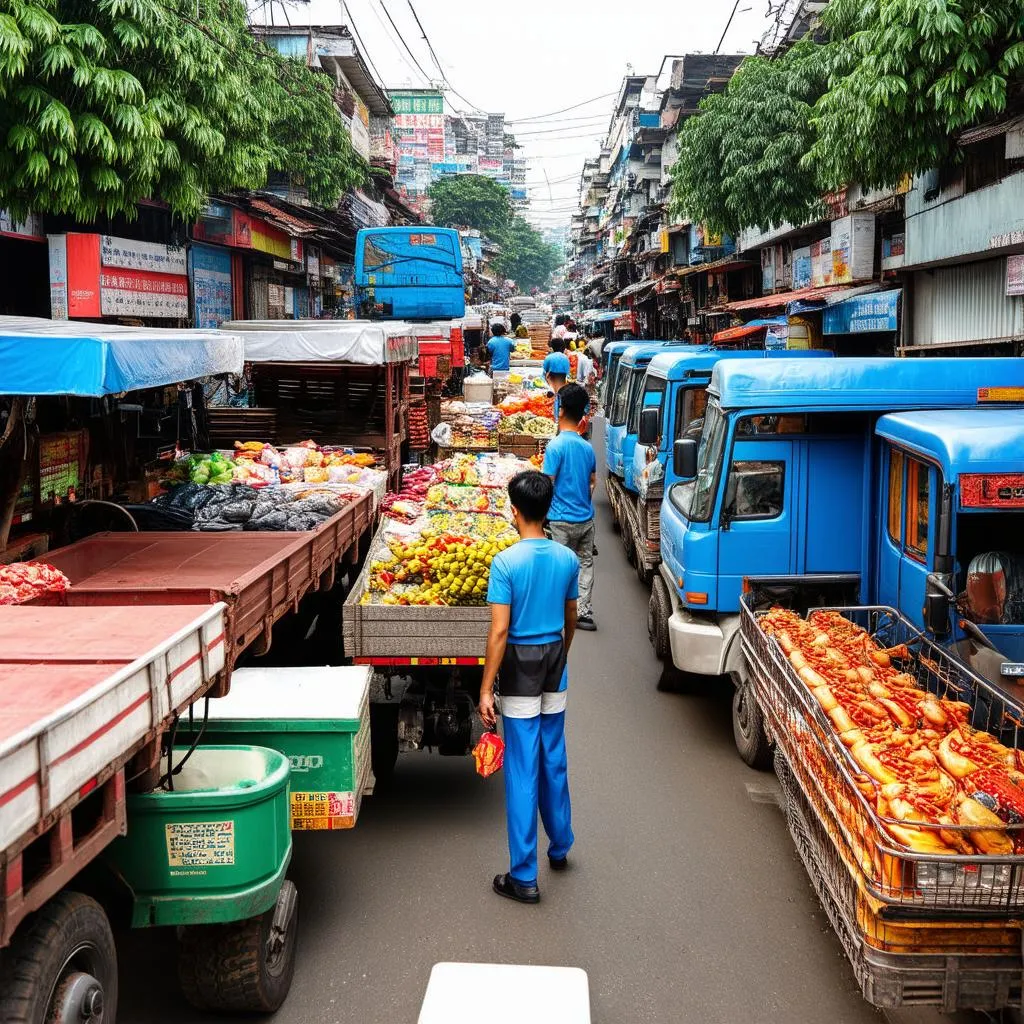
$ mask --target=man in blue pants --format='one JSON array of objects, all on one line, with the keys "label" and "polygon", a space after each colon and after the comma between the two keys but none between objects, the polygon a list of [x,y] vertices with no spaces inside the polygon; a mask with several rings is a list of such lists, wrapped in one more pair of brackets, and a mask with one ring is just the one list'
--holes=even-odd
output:
[{"label": "man in blue pants", "polygon": [[479,707],[484,725],[492,729],[496,723],[494,685],[500,669],[500,697],[506,747],[504,765],[510,870],[494,878],[493,887],[498,894],[523,903],[537,903],[537,816],[538,808],[549,840],[548,857],[552,870],[564,870],[573,841],[564,729],[568,679],[566,663],[576,626],[579,570],[579,559],[570,549],[545,538],[543,527],[553,496],[552,480],[540,472],[519,473],[509,484],[508,491],[520,542],[493,558],[488,594],[492,614]]}]

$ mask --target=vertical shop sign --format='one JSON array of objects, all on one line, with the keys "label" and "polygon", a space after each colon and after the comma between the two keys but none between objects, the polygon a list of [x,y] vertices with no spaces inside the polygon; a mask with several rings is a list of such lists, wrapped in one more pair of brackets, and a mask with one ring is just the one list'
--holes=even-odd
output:
[{"label": "vertical shop sign", "polygon": [[874,271],[875,226],[875,214],[862,212],[847,215],[833,222],[831,236],[832,284],[844,284],[872,279]]},{"label": "vertical shop sign", "polygon": [[217,328],[223,322],[232,318],[233,309],[232,292],[231,254],[226,250],[200,245],[192,245],[189,255],[192,283],[195,328]]},{"label": "vertical shop sign", "polygon": [[832,284],[832,257],[831,238],[826,238],[814,243],[810,247],[811,259],[812,287],[822,287]]},{"label": "vertical shop sign", "polygon": [[66,235],[50,235],[48,239],[49,259],[49,271],[51,318],[55,320],[65,320],[69,318],[68,300]]},{"label": "vertical shop sign", "polygon": [[792,286],[795,291],[810,287],[812,278],[811,257],[811,251],[809,246],[794,249],[792,256]]},{"label": "vertical shop sign", "polygon": [[1024,295],[1024,255],[1018,255],[1007,256],[1006,295],[1011,297]]},{"label": "vertical shop sign", "polygon": [[767,294],[774,292],[776,283],[775,274],[776,270],[775,249],[772,245],[761,249],[762,287],[762,293]]}]

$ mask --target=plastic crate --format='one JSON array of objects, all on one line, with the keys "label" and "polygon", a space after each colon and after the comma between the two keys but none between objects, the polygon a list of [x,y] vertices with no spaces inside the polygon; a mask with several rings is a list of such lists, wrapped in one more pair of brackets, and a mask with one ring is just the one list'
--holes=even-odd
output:
[{"label": "plastic crate", "polygon": [[[741,640],[757,698],[771,736],[789,764],[805,796],[822,818],[835,824],[832,835],[848,871],[872,898],[893,906],[930,908],[968,915],[1001,915],[1024,910],[1024,856],[929,856],[910,852],[889,835],[886,820],[879,816],[860,788],[871,784],[848,753],[815,698],[797,676],[776,642],[761,631],[757,619],[764,613],[752,610],[748,594],[741,605]],[[971,703],[979,728],[990,727],[1005,742],[1017,739],[1022,710],[930,641],[891,608],[831,608],[865,627],[884,648],[906,643],[914,653],[913,671],[923,689]]]}]

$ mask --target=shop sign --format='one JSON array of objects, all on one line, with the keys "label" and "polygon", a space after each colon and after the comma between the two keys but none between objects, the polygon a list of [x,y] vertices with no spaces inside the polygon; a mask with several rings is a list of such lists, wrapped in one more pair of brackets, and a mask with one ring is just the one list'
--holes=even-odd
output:
[{"label": "shop sign", "polygon": [[770,294],[775,291],[776,279],[775,277],[776,271],[775,248],[773,245],[760,249],[761,258],[762,278],[762,294]]},{"label": "shop sign", "polygon": [[809,246],[794,249],[792,255],[792,286],[795,291],[810,287],[812,282],[812,271],[811,250]]},{"label": "shop sign", "polygon": [[248,215],[234,207],[218,203],[209,203],[203,211],[194,228],[194,236],[197,240],[239,248],[252,249],[252,232],[251,221]]},{"label": "shop sign", "polygon": [[1007,259],[1006,296],[1019,296],[1024,295],[1024,255],[1009,255]]},{"label": "shop sign", "polygon": [[833,222],[831,236],[832,284],[844,284],[872,279],[874,272],[875,238],[876,222],[874,212],[852,213]]},{"label": "shop sign", "polygon": [[895,332],[898,328],[898,308],[900,288],[854,297],[825,308],[823,312],[822,330],[825,335],[881,332]]},{"label": "shop sign", "polygon": [[[186,318],[188,314],[188,277],[184,251],[180,248],[92,234],[70,233],[49,236],[51,301],[51,315],[56,319],[81,317],[92,318],[107,316],[165,318]],[[166,268],[157,271],[148,267]]]},{"label": "shop sign", "polygon": [[301,239],[293,238],[289,238],[290,252],[290,258],[292,261],[300,264],[304,262],[304,244]]},{"label": "shop sign", "polygon": [[231,265],[231,255],[228,251],[201,245],[193,245],[189,252],[194,306],[194,327],[199,328],[217,328],[223,322],[232,318],[233,311]]},{"label": "shop sign", "polygon": [[790,290],[792,286],[792,251],[790,245],[786,243],[780,243],[774,247],[775,251],[775,286],[777,290],[784,291]]},{"label": "shop sign", "polygon": [[312,248],[307,248],[306,256],[307,272],[311,277],[318,278],[321,276],[321,265],[318,251]]},{"label": "shop sign", "polygon": [[337,278],[338,274],[338,269],[334,260],[325,256],[321,263],[321,277],[332,280]]},{"label": "shop sign", "polygon": [[391,92],[390,97],[394,111],[396,115],[413,114],[423,114],[444,115],[444,100],[443,93],[421,93]]},{"label": "shop sign", "polygon": [[272,283],[268,283],[268,307],[284,311],[283,310],[285,302],[285,289],[283,285]]},{"label": "shop sign", "polygon": [[47,239],[43,230],[41,219],[36,213],[29,213],[25,221],[15,221],[7,210],[0,210],[0,235],[43,242]]},{"label": "shop sign", "polygon": [[287,260],[293,259],[291,241],[288,235],[265,222],[256,218],[250,218],[251,228],[251,248]]},{"label": "shop sign", "polygon": [[832,265],[831,238],[826,238],[814,243],[810,246],[811,262],[811,286],[816,288],[832,284]]},{"label": "shop sign", "polygon": [[178,275],[185,275],[187,271],[186,253],[183,247],[144,242],[103,235],[100,239],[100,252],[102,266],[128,270],[137,270]]}]

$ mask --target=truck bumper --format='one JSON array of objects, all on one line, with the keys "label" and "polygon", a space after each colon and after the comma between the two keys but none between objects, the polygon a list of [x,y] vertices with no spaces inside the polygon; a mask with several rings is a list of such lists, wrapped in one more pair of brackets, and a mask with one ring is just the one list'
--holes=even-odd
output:
[{"label": "truck bumper", "polygon": [[739,615],[696,616],[680,603],[674,582],[661,566],[661,570],[669,589],[673,610],[668,622],[670,646],[674,666],[679,670],[699,675],[718,676],[740,668],[733,665],[731,656],[739,652],[738,632],[740,623]]}]

